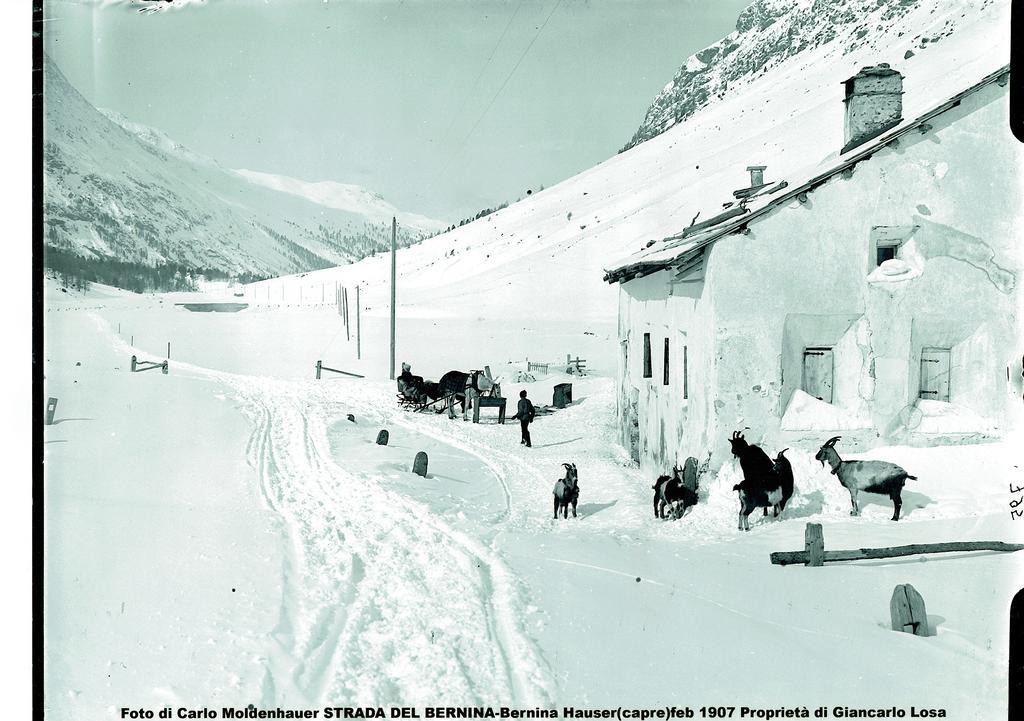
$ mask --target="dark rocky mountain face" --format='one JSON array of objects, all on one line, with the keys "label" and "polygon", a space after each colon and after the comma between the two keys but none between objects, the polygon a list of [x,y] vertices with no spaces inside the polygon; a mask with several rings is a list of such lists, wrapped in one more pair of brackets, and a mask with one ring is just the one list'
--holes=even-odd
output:
[{"label": "dark rocky mountain face", "polygon": [[[829,53],[850,54],[871,45],[876,39],[891,35],[891,28],[911,13],[931,13],[954,6],[954,0],[788,0],[754,0],[738,17],[735,31],[716,43],[691,56],[650,106],[641,125],[623,150],[628,149],[665,131],[726,96],[737,92],[750,81],[777,68],[796,56],[827,46]],[[922,50],[952,32],[954,28],[950,25],[937,35],[916,38]]]}]

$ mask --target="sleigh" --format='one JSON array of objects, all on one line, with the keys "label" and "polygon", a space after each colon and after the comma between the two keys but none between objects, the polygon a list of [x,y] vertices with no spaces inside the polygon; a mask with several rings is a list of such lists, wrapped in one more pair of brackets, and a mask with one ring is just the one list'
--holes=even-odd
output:
[{"label": "sleigh", "polygon": [[397,400],[400,407],[415,412],[432,410],[438,413],[448,410],[449,416],[454,417],[456,403],[461,404],[464,415],[470,404],[473,408],[474,423],[479,421],[479,407],[494,407],[499,409],[499,423],[504,421],[505,399],[500,396],[500,385],[491,379],[489,368],[483,370],[473,370],[468,373],[454,370],[444,374],[439,381],[435,383],[407,373],[400,376],[397,382],[398,388]]}]

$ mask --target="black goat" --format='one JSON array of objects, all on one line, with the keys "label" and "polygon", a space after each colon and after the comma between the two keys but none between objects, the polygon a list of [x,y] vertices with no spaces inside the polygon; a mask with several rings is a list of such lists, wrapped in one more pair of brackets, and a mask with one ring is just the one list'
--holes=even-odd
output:
[{"label": "black goat", "polygon": [[554,518],[557,519],[560,508],[564,518],[568,518],[568,508],[571,503],[573,518],[577,517],[577,506],[579,493],[578,474],[575,464],[563,463],[566,470],[566,476],[556,482],[553,489],[554,503]]},{"label": "black goat", "polygon": [[902,504],[901,493],[907,479],[916,480],[916,476],[909,475],[902,467],[892,463],[881,461],[843,461],[833,446],[842,438],[838,436],[830,439],[822,445],[815,457],[823,466],[827,462],[841,483],[850,493],[852,506],[851,515],[859,515],[857,493],[861,491],[888,495],[894,504],[894,514],[891,520],[898,522]]},{"label": "black goat", "polygon": [[[741,431],[735,431],[730,439],[732,453],[739,460],[745,481],[757,484],[771,474],[774,466],[769,456],[759,446],[749,444],[744,438]],[[768,515],[766,507],[763,515]]]},{"label": "black goat", "polygon": [[794,491],[794,477],[792,467],[790,462],[784,455],[787,448],[779,452],[774,462],[773,473],[778,480],[782,493],[781,501],[775,505],[774,514],[776,517],[781,514],[789,500],[792,496]]},{"label": "black goat", "polygon": [[774,463],[760,447],[747,443],[740,432],[734,432],[730,439],[733,455],[739,458],[744,480],[732,488],[739,493],[740,507],[738,517],[738,529],[749,531],[749,515],[756,507],[763,507],[765,517],[769,507],[773,507],[773,516],[779,517],[793,493],[794,485],[792,466],[784,454],[787,449],[780,451]]},{"label": "black goat", "polygon": [[[667,506],[670,510],[670,515],[676,519],[680,518],[686,513],[687,509],[697,504],[698,498],[696,487],[692,488],[688,487],[684,481],[681,468],[677,466],[673,470],[673,476],[662,475],[658,479],[653,487],[654,491],[653,505],[656,518],[664,519]],[[696,486],[696,478],[693,485]]]},{"label": "black goat", "polygon": [[730,439],[732,454],[739,460],[745,481],[756,482],[768,476],[772,473],[774,466],[772,461],[765,451],[758,446],[749,444],[744,438],[741,432],[736,431]]}]

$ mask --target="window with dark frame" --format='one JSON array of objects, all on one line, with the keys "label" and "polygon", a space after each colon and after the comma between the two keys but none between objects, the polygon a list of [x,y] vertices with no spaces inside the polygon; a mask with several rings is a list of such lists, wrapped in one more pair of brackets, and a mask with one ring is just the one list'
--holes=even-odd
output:
[{"label": "window with dark frame", "polygon": [[650,333],[644,333],[643,340],[643,378],[649,378],[653,377]]},{"label": "window with dark frame", "polygon": [[876,267],[888,260],[896,259],[899,246],[899,242],[880,242],[876,244]]},{"label": "window with dark frame", "polygon": [[683,399],[688,399],[688,346],[683,344]]},{"label": "window with dark frame", "polygon": [[919,229],[918,225],[896,226],[886,226],[879,225],[871,227],[869,243],[867,247],[867,270],[869,274],[875,269],[887,261],[899,258],[901,248],[910,240]]},{"label": "window with dark frame", "polygon": [[665,338],[664,341],[663,375],[663,385],[669,385],[670,381],[670,370],[669,361],[670,357],[669,342],[669,338]]}]

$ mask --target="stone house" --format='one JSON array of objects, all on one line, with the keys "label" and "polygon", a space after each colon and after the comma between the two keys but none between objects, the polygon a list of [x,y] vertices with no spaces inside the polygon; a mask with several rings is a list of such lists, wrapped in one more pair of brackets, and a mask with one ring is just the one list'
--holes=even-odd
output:
[{"label": "stone house", "polygon": [[738,139],[732,148],[693,148],[696,172],[715,163],[715,172],[680,189],[698,211],[691,226],[647,246],[606,270],[605,280],[619,285],[618,331],[620,350],[617,394],[621,442],[644,468],[659,472],[689,456],[712,454],[713,469],[729,459],[729,433],[738,429],[771,452],[788,445],[812,451],[831,435],[842,435],[849,450],[893,443],[924,445],[992,439],[1005,433],[1021,397],[1020,291],[1021,170],[1024,156],[1008,126],[1008,66],[988,60],[920,79],[905,93],[903,74],[883,63],[828,82],[819,104],[784,118],[757,138]]}]

